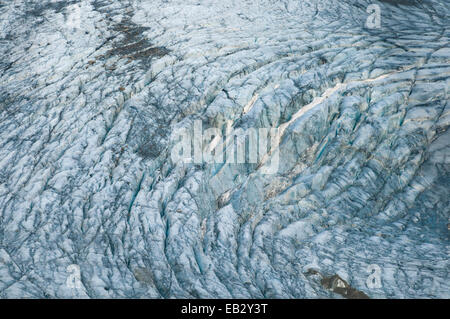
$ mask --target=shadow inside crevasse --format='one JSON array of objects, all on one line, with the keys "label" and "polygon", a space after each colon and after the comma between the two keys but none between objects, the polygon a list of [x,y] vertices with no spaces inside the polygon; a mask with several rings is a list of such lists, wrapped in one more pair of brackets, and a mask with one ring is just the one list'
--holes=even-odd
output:
[{"label": "shadow inside crevasse", "polygon": [[411,6],[416,5],[422,2],[422,0],[379,0],[380,2],[387,3],[395,5],[409,5]]},{"label": "shadow inside crevasse", "polygon": [[72,5],[77,3],[80,1],[74,0],[70,1],[52,2],[47,3],[43,3],[39,2],[35,4],[34,3],[30,4],[30,8],[26,10],[26,14],[28,14],[37,17],[41,17],[44,13],[46,11],[54,11],[55,13],[59,13],[63,11],[64,9],[70,5]]}]

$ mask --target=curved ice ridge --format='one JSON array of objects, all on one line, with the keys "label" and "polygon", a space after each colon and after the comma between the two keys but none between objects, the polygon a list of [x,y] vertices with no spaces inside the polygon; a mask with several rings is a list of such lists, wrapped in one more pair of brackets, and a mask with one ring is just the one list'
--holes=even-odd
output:
[{"label": "curved ice ridge", "polygon": [[[364,0],[252,1],[215,0],[27,1],[19,0],[0,3],[0,297],[121,297],[140,298],[197,297],[286,298],[341,297],[321,284],[321,277],[336,275],[370,297],[450,297],[449,269],[450,167],[450,108],[448,96],[450,73],[449,19],[450,5],[447,1],[368,1]],[[172,163],[170,154],[176,132],[191,127],[197,119],[206,127],[279,127],[282,133],[279,147],[280,167],[276,175],[261,174],[261,165],[211,165]],[[370,4],[380,6],[381,28],[369,29],[366,24]],[[80,267],[80,287],[68,284],[73,266]],[[379,285],[370,285],[371,270],[379,269]]]}]

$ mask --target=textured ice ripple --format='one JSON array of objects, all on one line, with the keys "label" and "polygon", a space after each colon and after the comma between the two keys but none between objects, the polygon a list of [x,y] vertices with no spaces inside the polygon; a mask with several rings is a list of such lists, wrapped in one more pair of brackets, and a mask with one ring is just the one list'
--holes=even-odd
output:
[{"label": "textured ice ripple", "polygon": [[[450,105],[448,99],[450,72],[449,19],[450,5],[445,1],[389,1],[313,0],[303,1],[161,0],[99,1],[16,1],[0,4],[0,265],[0,296],[5,297],[296,297],[340,297],[321,286],[319,277],[337,275],[370,297],[450,297],[449,268]],[[279,148],[281,161],[279,173],[265,176],[255,165],[225,165],[221,167],[174,164],[169,158],[175,132],[201,118],[204,126],[281,127],[283,134]],[[371,2],[381,6],[381,29],[365,29],[366,9]],[[366,283],[368,264],[380,265],[382,288],[369,288]],[[67,287],[68,265],[80,265],[82,289]],[[73,19],[79,11],[81,23],[73,25]]]}]

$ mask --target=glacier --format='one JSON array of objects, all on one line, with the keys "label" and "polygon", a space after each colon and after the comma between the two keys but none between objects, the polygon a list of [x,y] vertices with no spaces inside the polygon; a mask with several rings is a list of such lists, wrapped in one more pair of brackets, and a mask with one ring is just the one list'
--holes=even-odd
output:
[{"label": "glacier", "polygon": [[[239,0],[32,0],[0,1],[0,285],[0,298],[344,298],[351,289],[352,296],[376,298],[450,298],[450,130],[450,106],[448,94],[450,81],[450,2],[433,0]],[[279,128],[280,141],[266,156],[279,155],[278,170],[272,174],[263,173],[264,163],[219,164],[189,163],[172,160],[171,155],[179,131],[192,128],[200,120],[204,128]],[[367,24],[374,4],[379,10],[379,27]],[[74,269],[80,284],[69,284]]]}]

